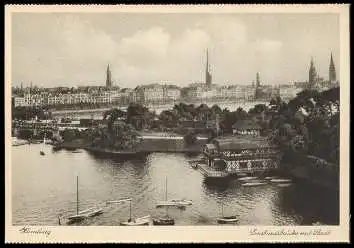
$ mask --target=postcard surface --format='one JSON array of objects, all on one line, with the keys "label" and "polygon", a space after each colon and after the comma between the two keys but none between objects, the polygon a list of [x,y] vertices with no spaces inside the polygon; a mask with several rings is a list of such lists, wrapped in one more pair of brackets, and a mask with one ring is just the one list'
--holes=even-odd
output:
[{"label": "postcard surface", "polygon": [[5,9],[5,119],[6,139],[5,150],[6,214],[5,243],[126,243],[243,242],[349,242],[349,5],[333,5],[179,5],[157,6],[131,5],[100,6],[90,5],[8,5]]}]

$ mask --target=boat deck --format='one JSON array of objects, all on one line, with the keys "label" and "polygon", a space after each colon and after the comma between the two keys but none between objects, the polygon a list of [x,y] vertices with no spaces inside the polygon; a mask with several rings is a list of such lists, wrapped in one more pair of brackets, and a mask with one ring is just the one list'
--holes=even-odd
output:
[{"label": "boat deck", "polygon": [[202,174],[208,178],[223,178],[229,176],[229,173],[224,171],[220,171],[214,170],[207,165],[205,164],[200,163],[199,165],[198,163],[198,167]]}]

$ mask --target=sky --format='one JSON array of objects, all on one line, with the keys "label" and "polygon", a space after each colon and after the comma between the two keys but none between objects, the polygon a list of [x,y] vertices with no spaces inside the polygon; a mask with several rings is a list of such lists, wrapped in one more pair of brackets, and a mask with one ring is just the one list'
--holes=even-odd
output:
[{"label": "sky", "polygon": [[19,86],[22,82],[24,87],[31,83],[40,87],[105,85],[106,69],[110,64],[114,85],[133,88],[138,85],[156,83],[177,85],[183,87],[193,83],[205,81],[206,50],[209,50],[210,69],[213,77],[213,83],[224,85],[240,85],[251,84],[256,77],[256,72],[260,73],[261,85],[275,85],[307,80],[311,57],[313,57],[316,68],[320,76],[327,79],[331,51],[339,78],[340,44],[339,16],[334,14],[233,14],[153,13],[14,13],[12,17],[12,85]]}]

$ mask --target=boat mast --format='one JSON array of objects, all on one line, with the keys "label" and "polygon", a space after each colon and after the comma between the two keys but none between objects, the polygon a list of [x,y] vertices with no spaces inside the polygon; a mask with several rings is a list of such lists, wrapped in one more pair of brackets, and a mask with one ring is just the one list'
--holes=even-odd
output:
[{"label": "boat mast", "polygon": [[131,212],[131,200],[129,201],[130,203],[130,217],[129,221],[131,221],[132,217]]},{"label": "boat mast", "polygon": [[[166,186],[165,191],[165,199],[167,202],[167,197],[168,199],[167,194],[167,177],[166,175],[165,182],[165,188]],[[166,214],[167,217],[168,215],[168,206],[165,206]]]},{"label": "boat mast", "polygon": [[221,206],[222,210],[222,217],[224,217],[223,204],[222,202]]},{"label": "boat mast", "polygon": [[77,216],[79,213],[79,197],[78,184],[78,175],[77,177]]}]

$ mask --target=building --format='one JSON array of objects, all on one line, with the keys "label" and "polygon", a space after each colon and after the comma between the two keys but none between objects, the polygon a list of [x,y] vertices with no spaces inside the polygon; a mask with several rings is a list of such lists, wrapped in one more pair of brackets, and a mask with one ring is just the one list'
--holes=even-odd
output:
[{"label": "building", "polygon": [[13,99],[13,105],[14,107],[18,107],[27,106],[25,102],[25,98],[23,97],[17,96],[15,96],[11,99]]},{"label": "building", "polygon": [[314,65],[313,58],[311,58],[309,73],[309,79],[307,88],[311,89],[314,88],[317,82],[317,78],[318,78],[316,69]]},{"label": "building", "polygon": [[240,120],[235,123],[232,127],[233,133],[235,135],[247,135],[260,136],[260,133],[262,128],[255,122],[251,119],[247,119],[243,120]]},{"label": "building", "polygon": [[[274,145],[270,144],[265,137],[239,136],[218,137],[213,139],[211,143],[205,145],[202,150],[204,155],[205,165],[200,165],[200,168],[204,175],[208,177],[224,177],[230,174],[245,173],[250,173],[258,171],[264,171],[278,168],[280,159],[279,152]],[[215,174],[214,172],[224,172]]]},{"label": "building", "polygon": [[161,86],[163,85],[155,84],[152,84],[148,85],[137,86],[135,89],[135,90],[137,94],[137,101],[143,104],[152,103],[162,103],[164,99],[164,88]]},{"label": "building", "polygon": [[290,85],[281,85],[279,88],[279,95],[281,99],[285,101],[290,100],[296,97],[298,93],[302,91],[302,88],[298,87],[294,84]]},{"label": "building", "polygon": [[163,87],[163,97],[165,101],[175,101],[181,98],[181,92],[180,88],[174,85],[166,85],[164,86]]}]

